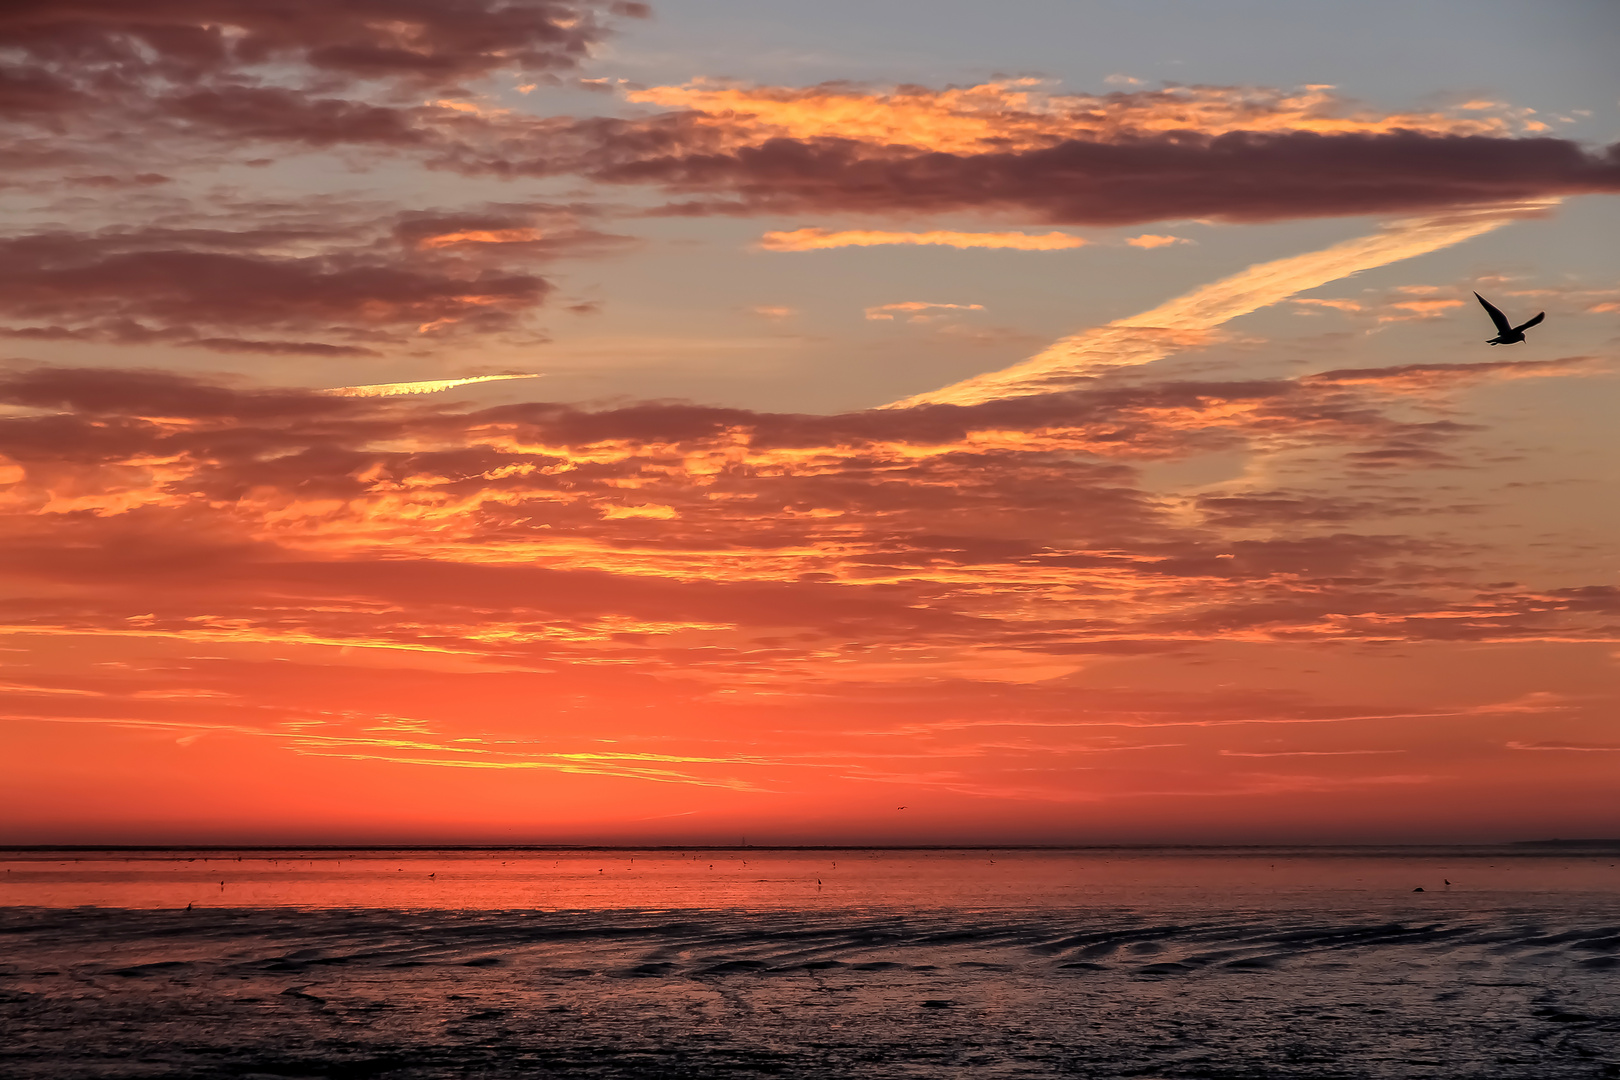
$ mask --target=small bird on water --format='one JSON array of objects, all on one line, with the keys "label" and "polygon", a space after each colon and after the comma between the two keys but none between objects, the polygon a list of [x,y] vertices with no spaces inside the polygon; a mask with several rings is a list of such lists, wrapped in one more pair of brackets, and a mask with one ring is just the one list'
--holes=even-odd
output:
[{"label": "small bird on water", "polygon": [[1523,331],[1540,323],[1545,318],[1545,312],[1539,313],[1534,317],[1517,327],[1512,326],[1504,314],[1476,292],[1474,294],[1489,315],[1498,332],[1498,336],[1486,342],[1492,345],[1517,343],[1526,340]]}]

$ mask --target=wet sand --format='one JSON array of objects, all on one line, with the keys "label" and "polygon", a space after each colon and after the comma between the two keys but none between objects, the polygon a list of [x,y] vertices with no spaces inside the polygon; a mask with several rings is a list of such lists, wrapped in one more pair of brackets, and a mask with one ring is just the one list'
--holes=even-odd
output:
[{"label": "wet sand", "polygon": [[[633,901],[682,892],[671,881],[607,884],[606,853],[587,853],[550,891],[562,900],[607,889],[622,903],[515,909],[326,906],[0,907],[0,1073],[8,1077],[713,1077],[1403,1077],[1588,1078],[1620,1076],[1620,898],[1609,857],[1554,861],[1483,855],[1478,869],[1501,869],[1502,887],[1411,892],[1403,882],[1430,864],[1370,855],[1292,867],[1298,856],[1256,853],[1201,862],[1178,856],[1118,857],[1109,877],[1076,901],[1066,859],[1100,865],[1100,856],[957,853],[910,865],[897,853],[873,855],[844,898],[786,905],[801,859],[831,863],[830,857],[738,852],[761,877],[728,882],[732,904],[656,908]],[[380,864],[350,874],[384,890]],[[843,853],[840,871],[867,856]],[[933,886],[932,905],[913,894]]]}]

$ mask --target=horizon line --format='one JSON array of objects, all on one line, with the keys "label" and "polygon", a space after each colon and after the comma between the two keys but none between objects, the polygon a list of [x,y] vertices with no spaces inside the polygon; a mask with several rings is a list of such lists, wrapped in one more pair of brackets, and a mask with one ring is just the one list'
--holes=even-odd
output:
[{"label": "horizon line", "polygon": [[1182,849],[1269,849],[1286,848],[1317,849],[1376,848],[1620,847],[1620,837],[1596,838],[1553,838],[1497,841],[1315,842],[1202,843],[1184,842],[1040,844],[670,844],[132,844],[0,844],[0,853],[12,852],[99,851],[489,851],[735,851],[1064,851]]}]

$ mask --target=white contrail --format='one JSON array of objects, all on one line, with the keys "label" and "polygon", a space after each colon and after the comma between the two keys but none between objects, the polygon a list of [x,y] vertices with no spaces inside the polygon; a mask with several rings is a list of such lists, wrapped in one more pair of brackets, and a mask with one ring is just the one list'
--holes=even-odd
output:
[{"label": "white contrail", "polygon": [[542,374],[506,374],[480,376],[455,379],[361,385],[315,390],[317,394],[328,396],[355,397],[385,397],[434,393],[465,385],[494,381],[539,378]]},{"label": "white contrail", "polygon": [[1036,355],[1013,366],[882,406],[898,409],[927,404],[971,405],[998,399],[1060,392],[1101,371],[1155,361],[1182,347],[1201,343],[1214,328],[1236,317],[1279,302],[1296,293],[1359,272],[1454,245],[1556,204],[1559,200],[1473,208],[1393,222],[1372,235],[1349,240],[1318,251],[1252,266],[1234,275],[1202,287],[1141,314],[1063,338]]}]

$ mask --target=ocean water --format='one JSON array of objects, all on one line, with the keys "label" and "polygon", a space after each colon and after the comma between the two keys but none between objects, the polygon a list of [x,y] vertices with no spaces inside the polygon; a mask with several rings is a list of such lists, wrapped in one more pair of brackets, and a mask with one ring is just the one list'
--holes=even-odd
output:
[{"label": "ocean water", "polygon": [[412,851],[0,852],[0,1077],[786,1077],[1531,1078],[1620,1078],[1620,848],[1396,849]]}]

